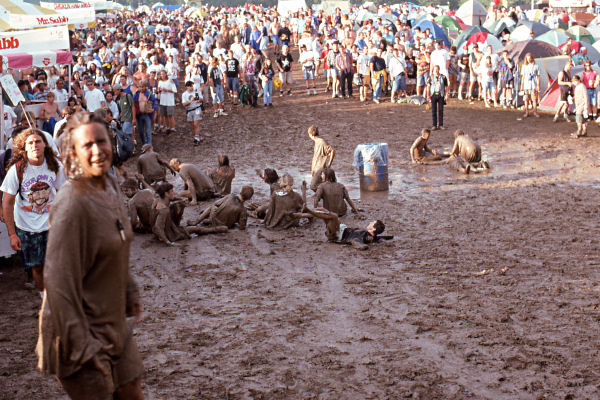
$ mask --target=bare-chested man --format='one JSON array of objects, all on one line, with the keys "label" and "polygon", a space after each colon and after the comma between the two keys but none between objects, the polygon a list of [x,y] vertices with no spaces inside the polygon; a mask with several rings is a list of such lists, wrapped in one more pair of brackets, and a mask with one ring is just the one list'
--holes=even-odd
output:
[{"label": "bare-chested man", "polygon": [[319,135],[318,127],[313,125],[308,128],[308,135],[314,142],[314,148],[311,169],[312,179],[310,189],[316,192],[318,186],[321,182],[321,170],[324,168],[330,168],[335,155],[335,150],[323,139]]},{"label": "bare-chested man", "polygon": [[432,161],[438,161],[442,159],[442,155],[438,155],[437,151],[429,148],[428,145],[428,140],[430,136],[430,130],[426,128],[421,131],[421,135],[414,141],[410,149],[411,162],[416,163],[422,163]]},{"label": "bare-chested man", "polygon": [[243,202],[250,199],[254,193],[254,189],[250,186],[243,186],[240,195],[230,194],[220,199],[202,213],[196,220],[188,221],[188,225],[197,225],[206,220],[213,226],[224,226],[230,229],[234,227],[237,222],[240,230],[244,230],[246,226],[248,214]]},{"label": "bare-chested man", "polygon": [[231,193],[231,187],[232,181],[235,176],[235,169],[230,166],[229,159],[227,155],[220,154],[218,157],[218,167],[214,169],[205,171],[210,178],[213,182],[215,188],[215,192],[220,195],[226,195]]},{"label": "bare-chested man", "polygon": [[138,173],[142,175],[146,184],[151,185],[155,183],[164,182],[166,181],[166,169],[169,169],[174,176],[176,171],[163,159],[162,159],[158,153],[154,152],[152,145],[148,144],[142,145],[142,152],[137,161],[137,167]]},{"label": "bare-chested man", "polygon": [[176,158],[172,158],[169,163],[171,168],[179,173],[185,184],[185,190],[177,194],[181,197],[192,199],[190,205],[196,205],[198,200],[207,200],[215,196],[215,191],[214,185],[211,179],[198,167],[192,164],[186,163],[182,163]]},{"label": "bare-chested man", "polygon": [[[269,196],[272,196],[274,192],[280,189],[279,179],[280,179],[277,173],[274,169],[267,168],[262,171],[260,170],[256,170],[257,175],[262,178],[264,182],[270,186],[270,192]],[[254,209],[253,213],[249,214],[253,217],[262,219],[265,218],[266,212],[269,207],[270,200],[265,203],[261,205],[253,204],[249,205],[249,209]]]},{"label": "bare-chested man", "polygon": [[39,113],[39,119],[43,121],[43,130],[53,135],[55,125],[58,117],[58,111],[59,113],[58,105],[55,101],[55,94],[52,92],[48,92],[46,99],[46,102],[41,105]]},{"label": "bare-chested man", "polygon": [[350,198],[347,190],[342,184],[337,182],[334,170],[330,168],[325,168],[322,172],[322,177],[323,183],[320,184],[314,197],[314,207],[317,208],[320,200],[323,199],[323,207],[329,211],[335,213],[339,216],[342,216],[346,214],[347,210],[346,201],[355,213],[359,212],[352,200]]},{"label": "bare-chested man", "polygon": [[300,218],[293,213],[301,213],[305,206],[305,202],[299,194],[293,191],[293,179],[289,174],[285,174],[280,181],[280,190],[274,192],[271,197],[264,221],[267,228],[277,230],[286,229],[294,226],[298,226]]},{"label": "bare-chested man", "polygon": [[451,159],[450,157],[449,165],[454,169],[467,174],[472,171],[483,169],[489,169],[489,165],[486,161],[482,161],[481,146],[472,139],[461,130],[456,130],[454,133],[454,144],[450,153]]}]

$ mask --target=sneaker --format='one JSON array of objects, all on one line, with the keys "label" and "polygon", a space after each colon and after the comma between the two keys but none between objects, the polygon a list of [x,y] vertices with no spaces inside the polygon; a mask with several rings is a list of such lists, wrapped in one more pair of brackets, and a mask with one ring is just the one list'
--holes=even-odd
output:
[{"label": "sneaker", "polygon": [[283,91],[280,91],[279,96],[279,97],[283,97]]},{"label": "sneaker", "polygon": [[437,126],[432,126],[431,129],[431,131],[434,131],[439,129],[439,127]]},{"label": "sneaker", "polygon": [[559,117],[558,114],[554,116],[553,121],[555,124],[557,122]]},{"label": "sneaker", "polygon": [[292,96],[292,94],[291,90],[288,90],[287,93],[288,96]]},{"label": "sneaker", "polygon": [[262,107],[266,108],[267,106],[267,104],[263,104],[265,105]]},{"label": "sneaker", "polygon": [[267,105],[270,107],[273,107],[273,104],[271,103]]},{"label": "sneaker", "polygon": [[372,101],[376,104],[380,104],[380,100],[379,99],[375,99]]},{"label": "sneaker", "polygon": [[313,95],[317,95],[317,91],[316,88],[313,88]]},{"label": "sneaker", "polygon": [[219,116],[219,112],[215,112],[213,115],[214,118],[217,118]]},{"label": "sneaker", "polygon": [[220,110],[220,115],[225,116],[229,115],[223,110]]},{"label": "sneaker", "polygon": [[193,142],[194,146],[195,146],[199,145],[201,141],[200,137],[196,136],[195,136],[193,140]]},{"label": "sneaker", "polygon": [[441,126],[438,126],[438,130],[446,130],[446,127],[442,126],[444,125],[439,125]]},{"label": "sneaker", "polygon": [[309,90],[307,90],[307,95],[311,96],[309,95],[311,95],[311,91]]}]

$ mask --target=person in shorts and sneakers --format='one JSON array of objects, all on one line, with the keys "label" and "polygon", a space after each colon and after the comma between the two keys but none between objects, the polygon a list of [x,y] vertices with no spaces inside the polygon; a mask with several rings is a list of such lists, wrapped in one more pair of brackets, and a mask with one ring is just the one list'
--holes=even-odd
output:
[{"label": "person in shorts and sneakers", "polygon": [[276,64],[279,71],[279,75],[281,82],[280,92],[280,96],[283,96],[285,86],[287,89],[287,94],[290,95],[292,94],[290,85],[293,83],[292,75],[293,63],[293,58],[289,51],[289,46],[282,46],[282,53],[277,57]]},{"label": "person in shorts and sneakers", "polygon": [[234,105],[236,105],[239,91],[239,83],[241,74],[241,70],[239,61],[234,57],[232,50],[228,50],[228,58],[226,61],[226,68],[227,86]]},{"label": "person in shorts and sneakers", "polygon": [[200,136],[200,122],[202,119],[202,109],[203,97],[201,91],[194,89],[194,84],[191,80],[185,83],[186,90],[182,95],[182,104],[186,110],[187,121],[191,123],[192,130],[194,137],[194,145],[198,145],[201,141]]},{"label": "person in shorts and sneakers", "polygon": [[571,134],[572,137],[576,138],[588,136],[587,135],[588,103],[587,89],[577,74],[572,79],[572,83],[574,95],[573,96],[575,111],[575,120],[577,124],[577,131]]},{"label": "person in shorts and sneakers", "polygon": [[311,95],[310,86],[310,81],[312,81],[312,94],[315,95],[317,94],[315,80],[316,67],[315,64],[315,55],[313,51],[307,50],[305,44],[300,47],[301,53],[299,58],[299,62],[302,66],[303,76],[306,83],[307,95]]},{"label": "person in shorts and sneakers", "polygon": [[512,60],[508,57],[508,51],[504,50],[498,62],[499,86],[499,95],[503,108],[507,108],[511,105],[513,97],[514,79],[514,71],[513,73],[514,64]]},{"label": "person in shorts and sneakers", "polygon": [[224,110],[223,106],[224,100],[223,78],[223,74],[220,69],[217,62],[217,58],[212,57],[211,61],[211,65],[208,71],[208,77],[209,85],[211,90],[212,100],[214,109],[214,113],[213,117],[216,118],[220,115],[224,116],[228,115]]},{"label": "person in shorts and sneakers", "polygon": [[175,95],[177,88],[174,82],[169,78],[166,70],[161,70],[160,75],[160,79],[158,83],[158,90],[160,94],[160,98],[159,102],[160,108],[160,112],[163,122],[165,123],[166,133],[170,133],[175,132],[174,121]]},{"label": "person in shorts and sneakers", "polygon": [[6,176],[0,188],[3,196],[2,201],[2,219],[6,225],[12,250],[19,251],[27,277],[26,286],[30,288],[37,287],[41,294],[43,289],[43,269],[48,237],[50,208],[58,190],[66,180],[62,164],[58,160],[52,148],[47,141],[46,136],[39,130],[30,128],[23,131],[14,139],[13,156]]},{"label": "person in shorts and sneakers", "polygon": [[465,51],[459,56],[457,62],[459,70],[459,80],[458,99],[461,100],[463,99],[463,90],[465,93],[465,98],[468,98],[467,91],[469,86],[470,70],[469,64],[470,56],[467,50],[467,44],[463,47]]}]

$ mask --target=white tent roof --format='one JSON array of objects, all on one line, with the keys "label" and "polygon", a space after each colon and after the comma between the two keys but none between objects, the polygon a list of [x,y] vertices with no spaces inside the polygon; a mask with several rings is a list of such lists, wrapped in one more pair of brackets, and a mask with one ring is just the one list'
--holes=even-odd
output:
[{"label": "white tent roof", "polygon": [[486,8],[480,3],[476,0],[467,0],[457,11],[455,15],[462,19],[465,24],[470,25],[481,25],[485,20],[487,13]]}]

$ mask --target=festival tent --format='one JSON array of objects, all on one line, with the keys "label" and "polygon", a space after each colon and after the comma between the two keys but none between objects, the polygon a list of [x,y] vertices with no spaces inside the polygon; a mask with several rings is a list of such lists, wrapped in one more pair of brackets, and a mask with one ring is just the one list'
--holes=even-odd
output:
[{"label": "festival tent", "polygon": [[356,21],[359,22],[363,22],[369,20],[373,20],[376,18],[376,14],[369,11],[365,9],[361,9],[357,14]]},{"label": "festival tent", "polygon": [[446,34],[442,28],[434,22],[430,21],[423,21],[419,24],[413,28],[413,35],[414,33],[414,29],[418,27],[423,33],[427,29],[429,29],[435,41],[439,41],[439,40],[443,41],[445,47],[450,47],[450,42]]},{"label": "festival tent", "polygon": [[[27,29],[37,27],[36,17],[58,17],[59,15],[56,11],[39,6],[24,2],[20,0],[0,0],[0,31]],[[26,25],[28,22],[35,23],[34,25]]]},{"label": "festival tent", "polygon": [[321,2],[321,10],[327,15],[331,15],[335,14],[336,8],[340,8],[341,12],[350,12],[351,8],[350,2],[346,0],[325,0]]},{"label": "festival tent", "polygon": [[543,10],[541,9],[529,9],[531,10],[527,10],[525,14],[526,14],[528,20],[530,21],[534,21],[539,22],[541,15]]},{"label": "festival tent", "polygon": [[432,21],[434,20],[434,16],[428,13],[425,13],[412,20],[411,21],[411,26],[414,27],[415,27],[420,23],[424,21]]},{"label": "festival tent", "polygon": [[593,36],[594,40],[594,42],[593,43],[599,39],[600,39],[600,25],[588,25],[586,28],[591,35]]},{"label": "festival tent", "polygon": [[145,13],[148,15],[150,15],[152,12],[151,8],[149,6],[145,5],[138,6],[135,10],[136,13]]},{"label": "festival tent", "polygon": [[454,18],[447,16],[438,16],[434,18],[435,22],[447,30],[450,29],[455,29],[459,31],[463,31],[460,25]]},{"label": "festival tent", "polygon": [[559,47],[563,44],[567,42],[568,39],[572,37],[563,32],[565,31],[564,30],[558,29],[552,30],[545,33],[535,38],[537,40],[548,43],[554,46]]},{"label": "festival tent", "polygon": [[482,25],[486,18],[487,12],[486,8],[480,3],[476,0],[468,0],[460,6],[455,15],[461,18],[466,24],[471,25]]},{"label": "festival tent", "polygon": [[277,11],[281,16],[285,17],[291,12],[295,12],[302,8],[307,8],[306,1],[304,0],[278,0]]},{"label": "festival tent", "polygon": [[[550,66],[546,70],[546,77],[549,81],[546,90],[542,89],[542,78],[540,81],[540,89],[542,93],[542,98],[540,102],[539,109],[545,111],[556,111],[560,98],[560,89],[557,82],[558,74],[564,67],[569,58],[565,56],[564,56],[536,60],[541,72],[545,66],[546,65]],[[583,66],[574,66],[570,72],[571,76],[583,73]],[[592,65],[592,68],[598,73],[600,73],[600,68],[596,65]],[[540,62],[544,62],[544,65],[540,65]]]},{"label": "festival tent", "polygon": [[505,17],[496,21],[489,26],[485,26],[493,35],[497,36],[506,29],[509,32],[511,32],[515,29],[516,23],[512,18]]},{"label": "festival tent", "polygon": [[397,17],[390,13],[385,13],[377,16],[383,20],[381,21],[386,21],[392,24],[393,24],[397,21]]},{"label": "festival tent", "polygon": [[600,61],[600,54],[599,50],[589,43],[584,41],[579,42],[583,48],[584,47],[587,51],[587,56],[589,60],[593,63]]},{"label": "festival tent", "polygon": [[523,61],[527,53],[531,53],[534,59],[562,55],[562,51],[555,46],[548,43],[536,40],[530,40],[513,43],[508,45],[501,50],[507,50],[510,58],[521,63]]},{"label": "festival tent", "polygon": [[[482,52],[488,45],[492,45],[492,51],[495,52],[503,48],[502,44],[500,40],[490,33],[484,32],[477,32],[468,39],[466,43],[468,48],[472,45],[476,44]],[[463,45],[461,48],[457,49],[457,53],[460,54],[464,53]]]},{"label": "festival tent", "polygon": [[533,36],[536,37],[545,33],[550,30],[548,27],[539,23],[530,21],[522,21],[522,23],[517,26],[511,34],[510,37],[513,42],[523,41],[531,39],[531,34],[533,31]]},{"label": "festival tent", "polygon": [[566,31],[570,33],[571,33],[575,39],[582,42],[584,41],[593,44],[595,40],[594,40],[593,36],[588,30],[581,26],[575,25],[577,26],[573,26]]},{"label": "festival tent", "polygon": [[489,31],[481,26],[476,25],[470,27],[465,30],[454,40],[453,45],[457,47],[457,49],[461,48],[466,41],[474,34],[478,32],[484,32],[489,33]]}]

